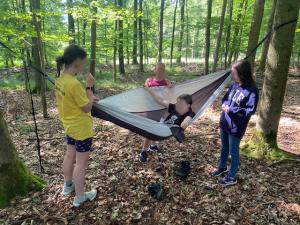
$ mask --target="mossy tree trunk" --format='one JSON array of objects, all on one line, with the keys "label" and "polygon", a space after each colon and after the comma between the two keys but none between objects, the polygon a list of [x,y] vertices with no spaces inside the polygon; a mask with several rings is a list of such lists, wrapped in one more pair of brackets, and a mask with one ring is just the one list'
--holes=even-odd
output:
[{"label": "mossy tree trunk", "polygon": [[[70,38],[69,43],[70,44],[75,44],[75,30],[74,19],[72,14],[73,4],[73,0],[67,0],[68,14],[68,34]],[[79,25],[78,26],[79,28]]]},{"label": "mossy tree trunk", "polygon": [[209,70],[209,65],[210,47],[210,33],[211,23],[212,5],[212,0],[207,0],[207,19],[206,24],[205,41],[205,58],[204,73],[207,74],[208,74]]},{"label": "mossy tree trunk", "polygon": [[[276,31],[271,38],[268,52],[262,92],[259,108],[258,117],[255,134],[249,144],[253,157],[255,155],[259,158],[277,158],[286,156],[286,154],[277,147],[277,135],[282,108],[287,81],[287,77],[295,33],[296,23],[292,23]],[[298,18],[299,10],[299,0],[278,0],[276,5],[274,21],[274,27],[293,19]]]},{"label": "mossy tree trunk", "polygon": [[161,0],[160,14],[159,27],[159,43],[158,58],[158,62],[162,62],[162,55],[163,39],[163,26],[164,10],[165,0]]},{"label": "mossy tree trunk", "polygon": [[42,188],[44,183],[41,179],[33,175],[18,158],[16,150],[14,145],[10,137],[5,120],[3,118],[2,112],[0,111],[0,165],[0,207],[6,206],[9,202],[10,199],[18,195],[24,195],[32,190],[38,190]]}]

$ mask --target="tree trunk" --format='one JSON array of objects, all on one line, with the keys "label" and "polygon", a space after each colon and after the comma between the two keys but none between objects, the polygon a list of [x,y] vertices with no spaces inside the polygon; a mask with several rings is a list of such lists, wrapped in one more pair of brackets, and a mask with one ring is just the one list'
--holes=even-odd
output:
[{"label": "tree trunk", "polygon": [[[36,10],[40,10],[40,1],[38,0],[31,0],[30,2],[30,6],[32,14],[32,22],[34,26],[37,35],[32,37],[32,46],[33,66],[34,66],[40,70],[40,71],[45,72],[44,51],[41,39],[41,21],[38,17],[36,13]],[[44,118],[48,117],[47,111],[46,94],[46,82],[45,78],[42,74],[35,70],[34,72],[35,74],[35,79],[36,83],[35,90],[36,92],[41,94],[43,114]]]},{"label": "tree trunk", "polygon": [[[143,25],[142,21],[142,17],[140,16],[138,21],[139,23],[139,71],[142,72],[144,71],[143,58],[143,34],[142,23]],[[143,0],[139,0],[139,11],[142,12],[143,12]]]},{"label": "tree trunk", "polygon": [[176,0],[174,12],[173,17],[173,24],[172,33],[171,46],[170,61],[171,68],[173,64],[172,59],[173,61],[173,57],[174,41],[175,32],[176,22],[176,15],[178,3],[178,0]]},{"label": "tree trunk", "polygon": [[68,33],[70,38],[69,42],[70,44],[74,44],[75,42],[75,30],[74,19],[72,15],[72,12],[71,12],[73,8],[73,0],[67,0],[68,14]]},{"label": "tree trunk", "polygon": [[[263,45],[261,57],[260,61],[259,68],[258,70],[263,72],[265,68],[266,60],[268,52],[269,45],[270,41],[270,36],[264,43]],[[273,0],[273,4],[271,12],[268,23],[267,33],[271,32],[272,30],[274,17],[276,5],[277,0]]]},{"label": "tree trunk", "polygon": [[90,72],[94,77],[95,75],[96,57],[96,24],[97,26],[95,15],[97,12],[97,8],[95,7],[93,7],[93,12],[94,14],[93,19],[91,25],[91,47],[90,64]]},{"label": "tree trunk", "polygon": [[[247,55],[255,48],[258,43],[260,32],[261,24],[263,16],[265,0],[256,0],[254,9],[253,18],[249,35],[247,53]],[[255,59],[256,51],[251,54],[251,55],[248,59],[249,63],[250,62],[252,69],[254,69],[255,63]]]},{"label": "tree trunk", "polygon": [[162,54],[163,38],[163,20],[164,14],[163,16],[164,8],[165,0],[161,0],[160,14],[159,27],[159,43],[158,58],[158,62],[162,62]]},{"label": "tree trunk", "polygon": [[117,44],[118,40],[117,42],[118,36],[117,37],[118,26],[118,22],[116,19],[115,24],[114,37],[114,41],[113,56],[113,81],[116,82],[117,80],[117,69],[116,62],[117,48]]},{"label": "tree trunk", "polygon": [[177,63],[181,63],[182,51],[183,37],[184,33],[185,21],[184,23],[185,19],[185,0],[180,0],[181,11],[180,12],[181,17],[180,18],[180,35],[178,45],[178,56],[176,61]]},{"label": "tree trunk", "polygon": [[[238,47],[237,48],[237,44],[239,40],[239,35],[241,32],[239,31],[243,29],[242,28],[241,21],[243,21],[242,18],[244,18],[246,13],[248,4],[248,0],[243,0],[240,4],[239,8],[240,10],[238,15],[237,16],[237,22],[234,30],[234,34],[232,44],[231,51],[230,49],[228,60],[228,64],[231,64],[232,62],[232,58]],[[243,12],[244,10],[244,16],[242,16]]]},{"label": "tree trunk", "polygon": [[223,29],[225,15],[227,3],[227,0],[223,0],[222,11],[220,21],[218,34],[217,39],[216,46],[214,54],[214,59],[213,68],[213,72],[215,72],[217,67],[219,56],[219,52],[221,44]]},{"label": "tree trunk", "polygon": [[41,179],[33,175],[19,159],[18,159],[16,150],[14,145],[9,134],[6,123],[0,110],[0,165],[0,207],[6,206],[12,198],[18,195],[23,195],[27,194],[30,190],[39,190],[43,187],[44,183]]},{"label": "tree trunk", "polygon": [[212,0],[206,0],[208,1],[207,16],[206,32],[205,35],[205,64],[204,73],[207,74],[208,74],[209,70],[209,64],[210,46],[210,32],[211,20],[212,4]]},{"label": "tree trunk", "polygon": [[80,45],[80,22],[78,18],[77,19],[77,44]]},{"label": "tree trunk", "polygon": [[185,62],[187,65],[188,61],[188,57],[189,41],[189,26],[188,11],[188,5],[187,0],[185,2],[186,18],[186,45],[185,58]]},{"label": "tree trunk", "polygon": [[[277,30],[273,35],[270,41],[266,64],[266,69],[264,75],[265,76],[262,90],[262,94],[259,107],[258,118],[256,126],[257,131],[264,138],[264,142],[271,148],[277,148],[277,135],[278,129],[286,87],[289,66],[295,33],[296,23],[292,23]],[[274,21],[274,27],[298,17],[299,11],[299,0],[277,0]]]},{"label": "tree trunk", "polygon": [[134,0],[134,14],[135,18],[133,26],[133,51],[132,55],[133,61],[132,63],[135,65],[138,64],[137,57],[137,46],[138,32],[137,34],[138,30],[138,20],[137,16],[138,4],[138,0]]},{"label": "tree trunk", "polygon": [[229,23],[227,27],[226,35],[225,46],[225,54],[224,56],[225,68],[229,67],[228,66],[227,59],[229,50],[230,42],[231,26],[232,21],[233,7],[233,0],[229,0]]},{"label": "tree trunk", "polygon": [[82,39],[82,45],[85,46],[86,42],[86,30],[87,22],[84,18],[83,24]]},{"label": "tree trunk", "polygon": [[[119,63],[119,73],[121,74],[125,74],[124,58],[123,39],[123,20],[121,19],[119,20],[118,21],[118,25],[119,41],[118,45]],[[118,0],[118,7],[122,8],[123,6],[123,0]]]},{"label": "tree trunk", "polygon": [[[107,40],[107,18],[105,18],[105,31],[104,29],[105,33],[104,31],[105,40]],[[105,60],[107,66],[108,64],[108,51],[106,46],[105,48]]]}]

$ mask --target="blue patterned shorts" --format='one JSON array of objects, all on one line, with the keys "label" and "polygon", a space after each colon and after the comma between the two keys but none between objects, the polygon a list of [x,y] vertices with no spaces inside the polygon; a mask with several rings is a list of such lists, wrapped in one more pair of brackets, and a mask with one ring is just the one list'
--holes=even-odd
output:
[{"label": "blue patterned shorts", "polygon": [[67,135],[66,138],[67,144],[71,145],[75,145],[75,148],[77,152],[87,152],[92,151],[92,138],[90,138],[80,141],[81,140],[76,140],[71,137]]}]

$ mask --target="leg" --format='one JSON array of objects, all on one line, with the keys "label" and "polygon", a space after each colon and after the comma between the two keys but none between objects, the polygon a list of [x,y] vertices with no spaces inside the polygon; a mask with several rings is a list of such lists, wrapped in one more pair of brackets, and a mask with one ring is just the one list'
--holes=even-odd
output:
[{"label": "leg", "polygon": [[229,152],[229,135],[225,130],[221,129],[220,130],[221,142],[222,146],[220,159],[219,168],[227,168],[227,163]]},{"label": "leg", "polygon": [[145,138],[143,142],[143,145],[142,150],[147,150],[149,147],[152,141],[146,138]]},{"label": "leg", "polygon": [[88,163],[89,156],[90,152],[89,151],[85,152],[78,152],[77,150],[76,155],[76,162],[73,175],[75,186],[76,197],[83,196],[84,194],[84,190],[85,176],[86,170]]},{"label": "leg", "polygon": [[64,180],[65,182],[69,182],[72,181],[73,177],[73,171],[74,167],[75,159],[76,154],[75,145],[68,144],[67,147],[67,151],[64,158],[63,165],[63,170]]},{"label": "leg", "polygon": [[241,139],[236,137],[232,135],[229,135],[229,146],[231,155],[232,163],[231,161],[231,166],[229,171],[228,176],[231,177],[235,178],[238,170],[239,169],[240,159],[240,151],[239,147]]}]

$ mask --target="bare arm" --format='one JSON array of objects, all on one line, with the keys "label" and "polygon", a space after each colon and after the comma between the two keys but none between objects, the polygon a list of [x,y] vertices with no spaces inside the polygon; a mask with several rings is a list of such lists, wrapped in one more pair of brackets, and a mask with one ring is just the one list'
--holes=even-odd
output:
[{"label": "bare arm", "polygon": [[144,88],[152,95],[152,96],[158,103],[165,107],[168,107],[170,103],[166,100],[162,99],[159,95],[149,88],[147,87]]},{"label": "bare arm", "polygon": [[[96,97],[95,97],[92,90],[89,89],[85,92],[87,92],[87,96],[89,100],[89,103],[85,105],[82,107],[81,108],[83,112],[88,113],[91,111],[93,104],[95,101],[100,100]],[[86,83],[86,87],[93,87],[95,83],[95,79],[90,73],[87,77]]]},{"label": "bare arm", "polygon": [[94,102],[98,100],[98,98],[94,96],[93,92],[91,91],[93,90],[87,90],[87,96],[89,100],[89,103],[86,105],[82,107],[81,108],[83,112],[88,113],[91,111],[92,107]]},{"label": "bare arm", "polygon": [[185,130],[190,124],[192,120],[192,117],[188,116],[183,120],[183,122],[181,124],[181,128]]},{"label": "bare arm", "polygon": [[167,84],[168,89],[169,88],[173,88],[174,86],[174,85],[170,80],[166,80]]}]

